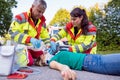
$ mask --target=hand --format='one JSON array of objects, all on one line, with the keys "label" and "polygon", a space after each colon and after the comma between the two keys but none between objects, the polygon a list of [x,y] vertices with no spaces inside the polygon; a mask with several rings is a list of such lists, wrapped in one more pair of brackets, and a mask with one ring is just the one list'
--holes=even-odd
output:
[{"label": "hand", "polygon": [[49,47],[47,51],[49,51],[47,52],[53,55],[54,55],[58,52],[56,51],[58,50],[54,51],[50,48]]},{"label": "hand", "polygon": [[69,68],[64,68],[61,72],[61,74],[64,80],[76,80],[76,75],[75,71],[74,71]]},{"label": "hand", "polygon": [[40,48],[41,44],[42,41],[34,38],[31,38],[30,41],[34,47],[35,48]]},{"label": "hand", "polygon": [[52,51],[53,50],[49,48],[47,49],[48,53],[53,54],[55,53]]},{"label": "hand", "polygon": [[53,55],[55,55],[59,50],[59,44],[54,42],[51,42],[50,48],[48,48],[48,52]]},{"label": "hand", "polygon": [[51,41],[50,44],[50,49],[54,52],[55,52],[57,48],[57,44],[53,41]]}]

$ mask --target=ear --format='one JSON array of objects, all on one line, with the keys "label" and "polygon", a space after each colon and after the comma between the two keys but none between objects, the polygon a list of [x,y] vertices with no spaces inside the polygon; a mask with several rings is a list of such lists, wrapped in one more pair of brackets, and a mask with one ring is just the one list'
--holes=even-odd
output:
[{"label": "ear", "polygon": [[35,6],[32,4],[31,8],[33,8]]},{"label": "ear", "polygon": [[82,21],[83,18],[83,15],[80,17]]}]

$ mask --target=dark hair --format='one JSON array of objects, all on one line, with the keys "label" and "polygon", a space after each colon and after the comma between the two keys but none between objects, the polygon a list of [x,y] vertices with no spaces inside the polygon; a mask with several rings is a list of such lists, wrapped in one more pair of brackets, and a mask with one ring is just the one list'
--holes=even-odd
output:
[{"label": "dark hair", "polygon": [[88,32],[88,27],[89,23],[88,18],[84,9],[76,8],[75,8],[71,11],[70,15],[73,17],[79,17],[83,16],[83,18],[80,25],[81,25],[81,27],[84,35],[85,34]]},{"label": "dark hair", "polygon": [[46,64],[42,63],[42,60],[40,56],[36,59],[36,60],[34,64],[37,66],[46,66],[44,65]]}]

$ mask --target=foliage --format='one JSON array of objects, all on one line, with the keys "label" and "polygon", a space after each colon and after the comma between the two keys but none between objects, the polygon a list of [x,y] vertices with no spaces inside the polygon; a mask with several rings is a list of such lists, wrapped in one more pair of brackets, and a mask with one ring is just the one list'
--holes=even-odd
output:
[{"label": "foliage", "polygon": [[70,19],[69,11],[68,11],[65,9],[59,9],[56,13],[54,17],[50,23],[50,25],[55,25],[56,24],[60,26],[65,26],[65,25]]},{"label": "foliage", "polygon": [[93,24],[97,24],[97,23],[96,19],[102,17],[103,15],[103,13],[99,8],[98,4],[95,4],[95,6],[90,8],[87,12],[88,13],[89,21],[93,22]]},{"label": "foliage", "polygon": [[15,8],[17,3],[15,0],[0,0],[0,36],[4,36],[5,33],[7,33],[12,19],[12,15],[13,15],[11,10],[14,6]]},{"label": "foliage", "polygon": [[98,54],[111,54],[116,53],[120,53],[120,50],[115,50],[109,51],[111,50],[108,50],[104,51],[97,51]]},{"label": "foliage", "polygon": [[[65,9],[61,9],[63,8],[59,9],[56,13],[54,17],[51,21],[49,25],[54,25],[65,26],[66,23],[70,21],[70,12]],[[84,7],[80,5],[81,6],[74,6],[73,9],[77,7],[82,8],[80,9],[85,9],[86,10],[86,8],[84,8]]]},{"label": "foliage", "polygon": [[108,5],[105,6],[104,9],[100,10],[93,9],[91,12],[93,15],[90,17],[93,22],[97,27],[98,31],[97,32],[97,38],[98,46],[98,50],[104,50],[102,51],[107,50],[120,50],[120,21],[119,23],[120,19],[120,7],[119,3],[120,4],[119,0],[114,0],[110,2],[109,1]]}]

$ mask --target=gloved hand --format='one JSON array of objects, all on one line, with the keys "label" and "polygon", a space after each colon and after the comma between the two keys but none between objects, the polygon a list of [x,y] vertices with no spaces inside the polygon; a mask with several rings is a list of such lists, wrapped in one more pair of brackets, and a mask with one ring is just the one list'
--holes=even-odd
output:
[{"label": "gloved hand", "polygon": [[55,53],[51,50],[53,49],[48,48],[47,52],[48,50],[48,54],[49,53],[53,55]]},{"label": "gloved hand", "polygon": [[31,38],[30,41],[32,44],[34,48],[40,48],[41,44],[42,41],[34,38]]},{"label": "gloved hand", "polygon": [[51,41],[50,44],[50,48],[53,52],[56,51],[57,47],[57,44],[53,41]]},{"label": "gloved hand", "polygon": [[54,46],[56,46],[55,49],[52,49],[52,45],[50,48],[49,47],[47,51],[51,54],[54,55],[59,51],[59,44],[57,43],[56,42]]}]

